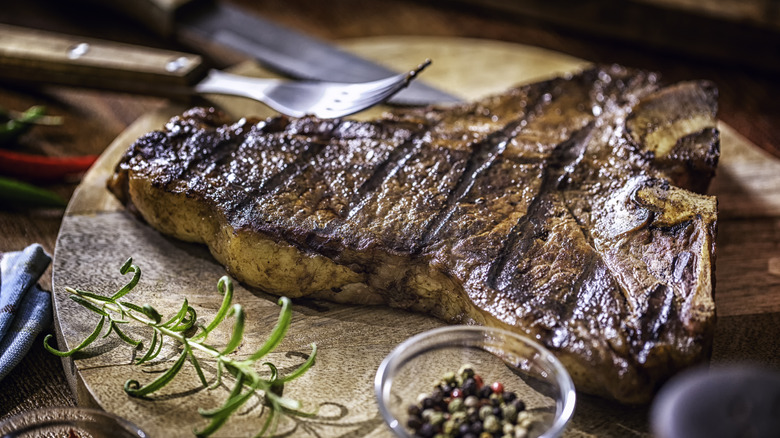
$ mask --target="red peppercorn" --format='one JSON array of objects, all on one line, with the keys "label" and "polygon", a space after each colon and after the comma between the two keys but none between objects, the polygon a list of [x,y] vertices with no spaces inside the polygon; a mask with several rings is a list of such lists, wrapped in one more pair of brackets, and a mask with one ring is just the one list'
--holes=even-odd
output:
[{"label": "red peppercorn", "polygon": [[462,395],[462,390],[459,388],[454,388],[451,392],[450,396],[453,398],[461,398],[463,394]]},{"label": "red peppercorn", "polygon": [[475,379],[477,389],[480,389],[484,384],[484,382],[481,376],[475,374],[473,378]]},{"label": "red peppercorn", "polygon": [[492,389],[494,393],[501,394],[503,393],[504,389],[503,384],[499,382],[495,382],[491,384],[491,389]]}]

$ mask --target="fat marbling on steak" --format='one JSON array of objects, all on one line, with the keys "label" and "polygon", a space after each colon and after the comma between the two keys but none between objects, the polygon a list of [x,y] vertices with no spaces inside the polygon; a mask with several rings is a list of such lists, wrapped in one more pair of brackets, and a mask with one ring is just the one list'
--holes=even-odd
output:
[{"label": "fat marbling on steak", "polygon": [[674,372],[708,358],[715,322],[713,291],[717,199],[702,194],[714,174],[720,150],[716,123],[717,89],[705,80],[662,86],[655,74],[610,65],[513,89],[499,95],[451,108],[400,109],[373,121],[274,118],[232,120],[215,109],[195,108],[169,121],[163,130],[145,134],[128,149],[108,183],[111,192],[160,232],[188,241],[203,242],[234,277],[248,285],[278,295],[315,297],[345,303],[379,304],[425,312],[452,323],[474,323],[506,328],[539,340],[564,362],[578,389],[628,402],[648,402],[656,388]]}]

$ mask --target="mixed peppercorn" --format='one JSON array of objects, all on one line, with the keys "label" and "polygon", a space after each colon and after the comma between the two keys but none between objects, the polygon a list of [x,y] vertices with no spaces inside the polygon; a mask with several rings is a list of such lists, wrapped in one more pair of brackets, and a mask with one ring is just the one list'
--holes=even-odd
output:
[{"label": "mixed peppercorn", "polygon": [[414,437],[431,438],[457,437],[462,438],[527,438],[534,422],[533,416],[527,411],[525,403],[517,397],[517,393],[505,390],[502,383],[498,382],[486,385],[471,365],[464,365],[456,372],[446,373],[434,386],[433,392],[429,394],[420,394],[417,404],[409,406],[407,425],[414,433]]}]

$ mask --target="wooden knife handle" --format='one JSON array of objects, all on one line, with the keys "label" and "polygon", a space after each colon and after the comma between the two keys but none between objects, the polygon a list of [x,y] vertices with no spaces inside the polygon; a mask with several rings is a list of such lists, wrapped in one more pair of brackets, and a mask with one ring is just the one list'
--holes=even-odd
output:
[{"label": "wooden knife handle", "polygon": [[192,54],[137,46],[101,40],[59,34],[0,24],[0,77],[8,80],[50,83],[170,96],[181,93],[205,75],[202,57]]}]

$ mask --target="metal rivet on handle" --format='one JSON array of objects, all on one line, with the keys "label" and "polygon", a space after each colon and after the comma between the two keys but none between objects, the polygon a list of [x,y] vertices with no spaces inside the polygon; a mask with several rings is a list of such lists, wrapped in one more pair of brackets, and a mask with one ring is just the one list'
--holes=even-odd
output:
[{"label": "metal rivet on handle", "polygon": [[90,49],[90,45],[87,43],[80,43],[71,47],[68,51],[68,59],[76,59],[81,57],[87,53]]},{"label": "metal rivet on handle", "polygon": [[188,66],[191,62],[189,58],[183,56],[171,61],[166,64],[166,71],[171,72],[175,72],[180,70]]}]

